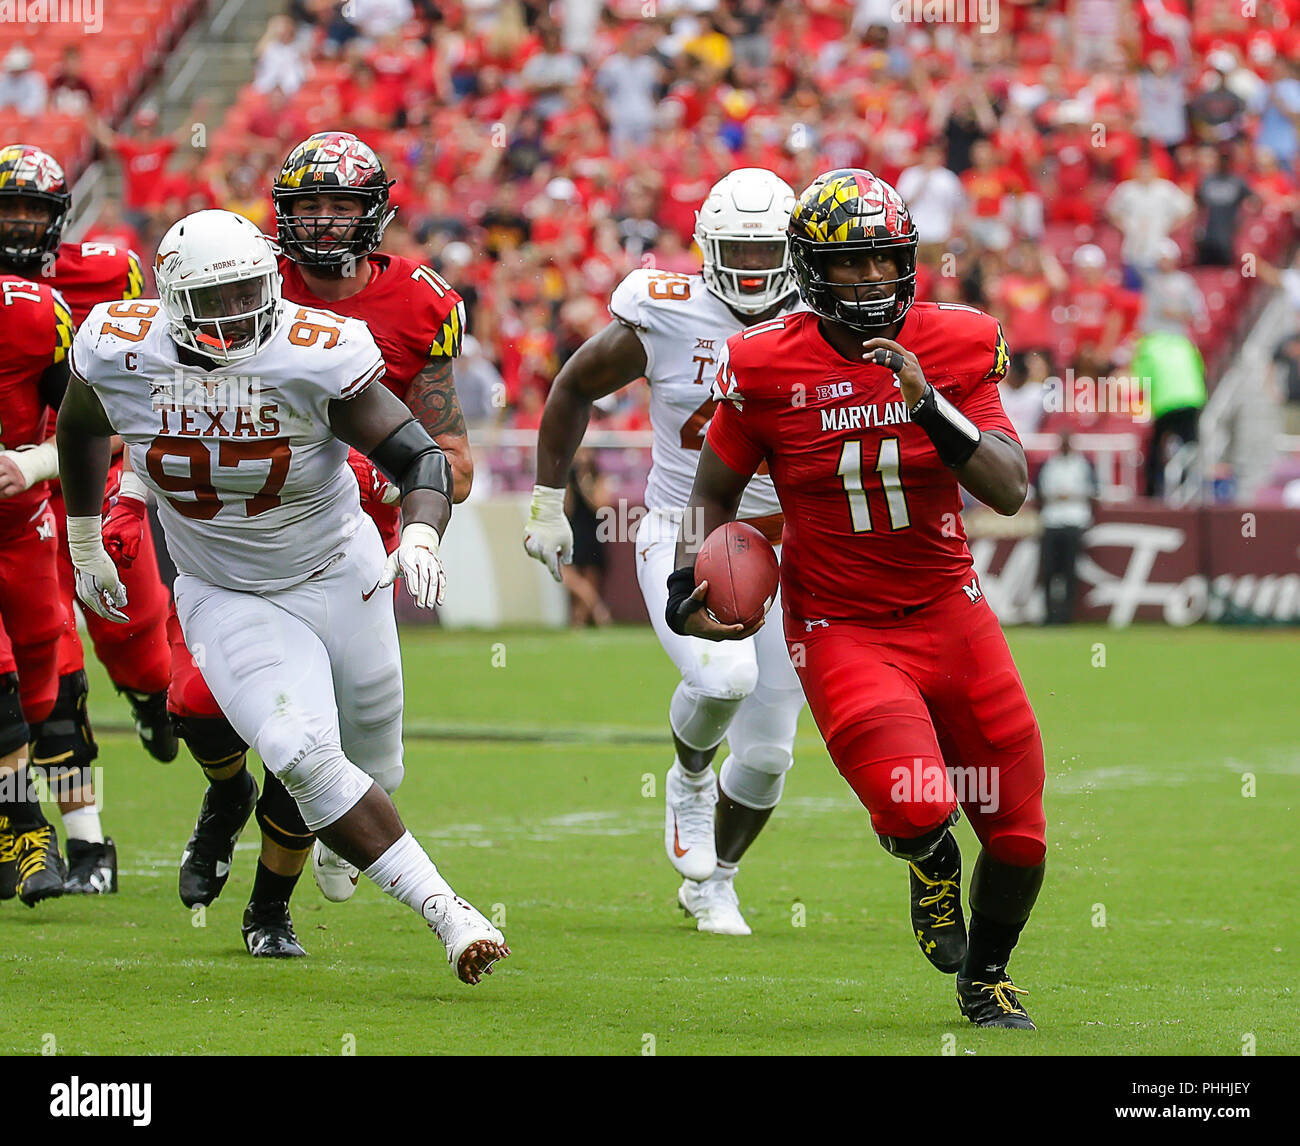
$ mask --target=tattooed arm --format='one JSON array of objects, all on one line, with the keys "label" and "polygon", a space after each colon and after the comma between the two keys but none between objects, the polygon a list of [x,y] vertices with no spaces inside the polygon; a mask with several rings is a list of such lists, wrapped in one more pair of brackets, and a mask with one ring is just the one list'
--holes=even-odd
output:
[{"label": "tattooed arm", "polygon": [[454,502],[460,503],[468,496],[472,484],[474,468],[466,427],[454,385],[452,357],[435,357],[430,359],[411,383],[407,393],[407,404],[412,413],[444,452],[451,466],[454,483]]}]

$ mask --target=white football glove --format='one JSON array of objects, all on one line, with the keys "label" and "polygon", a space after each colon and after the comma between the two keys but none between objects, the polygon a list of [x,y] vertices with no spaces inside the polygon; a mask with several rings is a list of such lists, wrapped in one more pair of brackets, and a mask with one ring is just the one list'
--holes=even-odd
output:
[{"label": "white football glove", "polygon": [[404,579],[411,595],[419,607],[427,608],[444,603],[446,578],[439,557],[439,534],[431,525],[415,522],[403,527],[398,549],[388,557],[384,572],[376,588],[385,588],[392,585],[400,577]]},{"label": "white football glove", "polygon": [[82,517],[68,516],[66,520],[69,551],[74,566],[76,595],[83,605],[105,619],[118,623],[127,623],[129,618],[124,611],[127,605],[127,593],[115,565],[105,549],[102,538],[102,522],[99,515]]},{"label": "white football glove", "polygon": [[564,512],[565,489],[534,485],[528,523],[525,528],[523,541],[525,549],[530,556],[546,565],[557,582],[562,581],[560,563],[571,564],[573,559],[573,535],[571,526]]}]

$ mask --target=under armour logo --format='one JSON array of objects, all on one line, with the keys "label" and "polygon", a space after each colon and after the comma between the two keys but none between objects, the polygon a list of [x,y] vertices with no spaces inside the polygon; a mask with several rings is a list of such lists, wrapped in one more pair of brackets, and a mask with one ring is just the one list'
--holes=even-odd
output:
[{"label": "under armour logo", "polygon": [[805,621],[805,632],[811,632],[814,627],[829,627],[829,622],[823,618],[818,620],[811,620]]},{"label": "under armour logo", "polygon": [[977,578],[972,578],[970,585],[963,585],[962,588],[970,601],[974,602],[982,597],[982,592],[978,584]]},{"label": "under armour logo", "polygon": [[47,518],[38,523],[36,531],[38,540],[44,541],[53,539],[54,535],[54,520]]}]

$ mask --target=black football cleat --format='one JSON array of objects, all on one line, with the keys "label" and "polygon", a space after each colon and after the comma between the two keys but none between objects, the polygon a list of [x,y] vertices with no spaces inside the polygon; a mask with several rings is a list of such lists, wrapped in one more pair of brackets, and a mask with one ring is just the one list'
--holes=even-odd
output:
[{"label": "black football cleat", "polygon": [[934,967],[945,974],[955,974],[964,962],[967,950],[967,931],[961,905],[961,867],[958,853],[955,869],[937,876],[923,874],[914,863],[909,863],[911,920],[914,935],[922,952]]},{"label": "black football cleat", "polygon": [[95,895],[112,894],[118,892],[117,855],[115,845],[111,838],[107,838],[101,843],[93,843],[71,838],[67,840],[68,875],[64,888],[65,894],[82,894]]},{"label": "black football cleat", "polygon": [[179,751],[179,740],[173,717],[168,711],[166,705],[167,691],[149,694],[123,689],[132,711],[138,736],[146,750],[152,757],[162,763],[169,763],[176,759]]},{"label": "black football cleat", "polygon": [[284,958],[305,957],[307,953],[298,942],[286,902],[277,901],[264,904],[249,904],[244,913],[242,931],[248,951],[253,957],[272,958]]},{"label": "black football cleat", "polygon": [[994,982],[976,981],[957,976],[957,1001],[962,1014],[979,1027],[1037,1030],[1034,1024],[1015,996],[1029,992],[1015,986],[1004,971],[1000,976],[992,976]]},{"label": "black football cleat", "polygon": [[179,895],[186,907],[207,906],[217,899],[229,877],[235,845],[256,804],[258,793],[255,781],[248,775],[247,796],[238,802],[227,806],[213,799],[213,788],[207,789],[194,831],[182,855],[179,874]]},{"label": "black football cleat", "polygon": [[63,895],[67,871],[58,847],[57,838],[52,826],[46,824],[17,835],[18,856],[17,863],[18,875],[16,891],[21,901],[31,908],[43,900]]},{"label": "black football cleat", "polygon": [[19,852],[17,835],[10,830],[8,818],[0,815],[0,900],[13,899],[16,893],[18,878],[18,860]]}]

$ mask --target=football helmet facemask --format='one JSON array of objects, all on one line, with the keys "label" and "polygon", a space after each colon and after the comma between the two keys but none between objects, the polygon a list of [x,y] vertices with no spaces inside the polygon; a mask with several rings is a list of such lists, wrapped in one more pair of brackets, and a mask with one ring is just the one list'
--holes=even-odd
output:
[{"label": "football helmet facemask", "polygon": [[[389,204],[389,190],[396,181],[387,179],[384,168],[374,151],[353,133],[329,131],[316,133],[296,146],[288,155],[272,189],[280,245],[287,258],[305,266],[324,269],[344,267],[368,256],[379,244],[386,228],[397,212]],[[294,212],[302,196],[325,194],[354,196],[363,204],[360,215],[305,215]]]},{"label": "football helmet facemask", "polygon": [[189,215],[173,225],[160,242],[154,269],[162,308],[168,320],[170,335],[177,344],[224,365],[250,358],[272,337],[282,318],[282,282],[276,259],[278,246],[245,217],[224,210],[206,210]]},{"label": "football helmet facemask", "polygon": [[[791,215],[788,229],[793,273],[804,301],[816,315],[860,331],[875,331],[901,320],[915,299],[917,231],[905,204],[894,187],[864,169],[837,169],[821,175],[801,193]],[[898,277],[875,282],[831,283],[827,276],[828,259],[837,254],[866,250],[893,253]],[[893,287],[887,296],[878,292]]]},{"label": "football helmet facemask", "polygon": [[[54,252],[60,243],[71,200],[63,169],[48,153],[34,146],[14,144],[0,148],[0,263],[21,268],[40,261],[46,254]],[[45,206],[49,218],[17,217],[14,207],[19,199]]]},{"label": "football helmet facemask", "polygon": [[787,225],[795,200],[792,188],[772,172],[759,168],[742,168],[730,173],[713,186],[696,216],[695,240],[703,255],[702,275],[707,288],[736,312],[747,315],[761,314],[794,292],[795,285],[791,277]]}]

